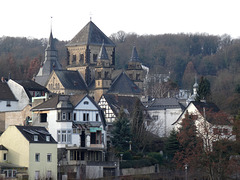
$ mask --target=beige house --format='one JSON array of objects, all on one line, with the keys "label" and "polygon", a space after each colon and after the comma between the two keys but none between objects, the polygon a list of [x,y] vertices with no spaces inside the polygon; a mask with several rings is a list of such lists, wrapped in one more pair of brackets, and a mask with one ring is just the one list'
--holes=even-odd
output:
[{"label": "beige house", "polygon": [[[0,136],[0,144],[4,146],[5,150],[2,154],[2,157],[5,158],[6,163],[8,163],[16,167],[22,167],[19,169],[25,169],[26,174],[29,176],[29,179],[37,179],[48,178],[57,179],[57,144],[56,142],[44,127],[22,126],[9,126],[4,133]],[[16,168],[14,174],[17,176],[21,174]]]}]

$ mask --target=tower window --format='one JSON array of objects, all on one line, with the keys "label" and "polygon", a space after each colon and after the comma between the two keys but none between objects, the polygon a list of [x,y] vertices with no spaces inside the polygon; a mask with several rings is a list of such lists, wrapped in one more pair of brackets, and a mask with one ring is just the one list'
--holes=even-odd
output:
[{"label": "tower window", "polygon": [[76,64],[76,55],[73,55],[72,60],[72,64]]},{"label": "tower window", "polygon": [[80,64],[83,64],[84,62],[84,54],[80,54]]},{"label": "tower window", "polygon": [[97,54],[93,54],[93,62],[96,62],[97,61],[97,57],[98,55]]}]

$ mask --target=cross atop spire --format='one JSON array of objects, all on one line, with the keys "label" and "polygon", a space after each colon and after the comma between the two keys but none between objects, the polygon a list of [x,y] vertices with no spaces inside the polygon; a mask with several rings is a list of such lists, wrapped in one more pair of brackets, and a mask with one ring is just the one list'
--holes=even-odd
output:
[{"label": "cross atop spire", "polygon": [[92,15],[93,15],[90,11],[89,15],[90,17],[90,21],[92,21]]}]

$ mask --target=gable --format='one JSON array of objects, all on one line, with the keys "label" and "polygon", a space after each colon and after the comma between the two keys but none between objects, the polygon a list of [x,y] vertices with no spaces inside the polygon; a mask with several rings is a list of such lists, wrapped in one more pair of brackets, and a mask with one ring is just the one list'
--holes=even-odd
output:
[{"label": "gable", "polygon": [[51,90],[55,87],[60,87],[58,89],[63,87],[61,82],[55,72],[56,71],[53,71],[50,76],[46,84],[46,87],[50,90]]},{"label": "gable", "polygon": [[77,110],[93,110],[98,111],[98,108],[94,102],[87,96],[85,96],[75,107],[74,109]]}]

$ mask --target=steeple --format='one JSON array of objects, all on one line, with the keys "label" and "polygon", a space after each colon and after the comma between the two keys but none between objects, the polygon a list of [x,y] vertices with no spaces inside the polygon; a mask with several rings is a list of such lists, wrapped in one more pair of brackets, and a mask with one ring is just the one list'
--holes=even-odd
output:
[{"label": "steeple", "polygon": [[58,61],[58,52],[55,47],[55,44],[52,32],[52,30],[51,28],[49,39],[47,46],[45,50],[45,59],[41,66],[37,75],[35,78],[35,81],[39,84],[44,86],[46,82],[52,71],[53,70],[58,70],[63,69]]},{"label": "steeple", "polygon": [[98,60],[109,60],[107,52],[105,47],[104,40],[103,41],[100,51],[98,55]]},{"label": "steeple", "polygon": [[195,75],[195,82],[193,86],[193,94],[196,95],[197,95],[198,84],[197,81],[197,75]]},{"label": "steeple", "polygon": [[49,40],[47,45],[46,50],[57,50],[55,48],[55,44],[54,39],[52,33],[52,28],[51,30]]},{"label": "steeple", "polygon": [[140,61],[136,48],[136,46],[134,46],[132,50],[132,55],[130,61],[133,62],[140,62]]}]

